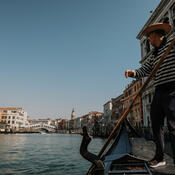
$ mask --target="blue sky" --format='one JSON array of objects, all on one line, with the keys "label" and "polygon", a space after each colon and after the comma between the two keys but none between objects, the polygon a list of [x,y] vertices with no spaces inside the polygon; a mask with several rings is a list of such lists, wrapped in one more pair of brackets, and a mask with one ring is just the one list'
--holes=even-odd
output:
[{"label": "blue sky", "polygon": [[116,97],[122,93],[126,85],[133,80],[124,78],[124,73],[126,69],[134,69],[139,67],[139,62],[141,57],[140,44],[136,37],[139,32],[151,15],[150,11],[155,9],[161,0],[0,0],[0,58],[1,66],[0,70],[1,92],[0,106],[3,107],[11,106],[22,107],[27,111],[30,118],[44,118],[48,117],[55,118],[59,116],[66,118],[70,118],[71,111],[74,106],[77,117],[92,111],[103,111],[103,105],[112,98]]}]

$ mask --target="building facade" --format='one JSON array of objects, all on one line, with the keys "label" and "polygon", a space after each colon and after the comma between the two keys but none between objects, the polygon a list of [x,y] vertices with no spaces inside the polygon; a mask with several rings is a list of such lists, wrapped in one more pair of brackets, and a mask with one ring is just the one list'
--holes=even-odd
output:
[{"label": "building facade", "polygon": [[102,130],[105,136],[109,135],[113,129],[114,125],[113,121],[112,120],[112,100],[109,100],[108,102],[103,105],[104,110],[103,123],[102,122],[103,127]]},{"label": "building facade", "polygon": [[83,121],[82,117],[78,117],[74,119],[74,131],[77,133],[81,133],[82,131],[82,119]]},{"label": "building facade", "polygon": [[119,95],[118,97],[114,98],[112,98],[112,121],[115,123],[119,120],[122,115],[123,111],[123,96],[124,98],[123,94]]},{"label": "building facade", "polygon": [[[140,97],[138,97],[135,102],[128,116],[128,118],[130,122],[132,125],[133,126],[137,128],[142,128],[143,126],[143,119],[142,102],[142,98]],[[123,110],[125,111],[129,106],[132,102],[142,85],[142,81],[140,80],[133,80],[132,83],[127,86],[123,93]]]},{"label": "building facade", "polygon": [[104,119],[106,123],[110,123],[111,122],[112,112],[112,100],[109,101],[103,105],[104,111]]},{"label": "building facade", "polygon": [[5,123],[12,129],[18,130],[18,129],[27,127],[28,125],[27,111],[26,113],[23,108],[13,107],[8,107],[6,108],[0,108],[0,122]]}]

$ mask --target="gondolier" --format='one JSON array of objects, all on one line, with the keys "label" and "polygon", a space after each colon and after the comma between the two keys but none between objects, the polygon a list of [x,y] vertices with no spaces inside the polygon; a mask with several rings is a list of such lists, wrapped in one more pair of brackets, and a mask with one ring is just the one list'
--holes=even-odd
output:
[{"label": "gondolier", "polygon": [[[166,162],[164,158],[164,143],[163,130],[164,120],[167,116],[167,125],[169,130],[172,148],[173,153],[174,163],[175,165],[175,47],[173,47],[166,58],[161,65],[157,71],[156,75],[154,77],[155,92],[151,106],[151,110],[150,114],[151,118],[153,135],[156,147],[156,151],[155,155],[153,159],[149,161],[150,166],[154,168],[166,165]],[[156,23],[158,24],[153,24],[149,26],[144,29],[143,34],[148,37],[149,40],[154,49],[152,54],[142,66],[142,67],[136,70],[126,70],[125,73],[126,78],[129,77],[139,78],[143,77],[148,76],[164,53],[167,48],[171,42],[171,38],[168,42],[166,36],[166,35],[171,29],[171,25],[166,23]]]}]

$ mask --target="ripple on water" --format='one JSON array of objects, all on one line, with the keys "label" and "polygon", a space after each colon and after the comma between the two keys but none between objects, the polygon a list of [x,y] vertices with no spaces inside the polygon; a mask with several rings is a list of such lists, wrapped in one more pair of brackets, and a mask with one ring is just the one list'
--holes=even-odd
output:
[{"label": "ripple on water", "polygon": [[[30,135],[24,135],[0,135],[0,175],[8,175],[12,174],[19,175],[37,175],[35,174],[44,175],[64,175],[62,174],[71,175],[82,175],[86,173],[90,165],[90,163],[85,160],[80,156],[79,151],[79,145],[80,147],[82,137],[78,135],[59,134],[47,135],[32,134]],[[93,139],[92,144],[91,142],[89,148],[92,152],[97,153],[105,141],[101,139]]]}]

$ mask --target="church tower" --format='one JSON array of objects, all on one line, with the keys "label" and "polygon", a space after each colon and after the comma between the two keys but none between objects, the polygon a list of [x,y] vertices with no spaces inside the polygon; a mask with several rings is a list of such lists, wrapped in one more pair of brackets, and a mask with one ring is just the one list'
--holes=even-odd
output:
[{"label": "church tower", "polygon": [[73,107],[71,115],[71,120],[73,120],[75,118],[74,109]]}]

